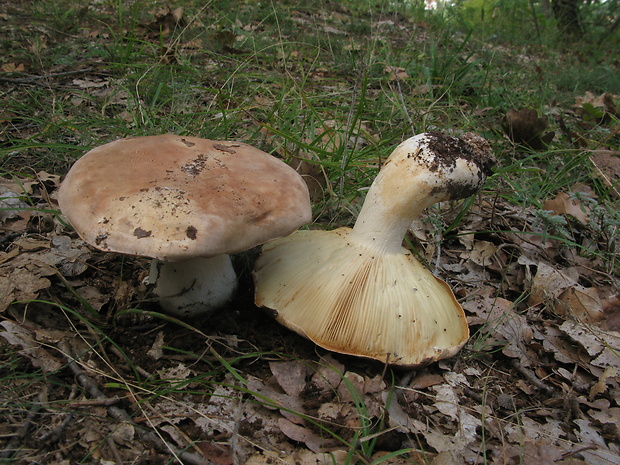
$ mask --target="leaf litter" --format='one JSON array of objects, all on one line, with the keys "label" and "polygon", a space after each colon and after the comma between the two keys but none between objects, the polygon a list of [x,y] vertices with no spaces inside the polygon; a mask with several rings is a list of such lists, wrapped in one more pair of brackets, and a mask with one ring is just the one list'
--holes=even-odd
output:
[{"label": "leaf litter", "polygon": [[[195,346],[185,358],[178,326],[158,319],[131,320],[112,331],[120,340],[112,346],[83,324],[91,316],[95,322],[115,321],[111,310],[127,304],[157,310],[143,281],[145,265],[140,259],[103,254],[88,247],[56,217],[52,229],[42,233],[26,229],[33,210],[17,203],[14,211],[3,220],[7,232],[0,260],[0,284],[3,288],[1,337],[43,373],[67,377],[67,364],[78,359],[86,381],[78,398],[56,385],[58,402],[93,398],[87,387],[91,383],[100,388],[94,399],[102,405],[63,426],[59,438],[77,434],[76,453],[107,437],[115,445],[101,448],[101,461],[114,451],[126,460],[143,454],[160,455],[166,450],[192,450],[190,457],[208,463],[334,463],[373,461],[391,452],[395,463],[482,463],[511,463],[518,459],[528,463],[620,463],[618,420],[620,416],[620,334],[616,322],[619,309],[617,284],[592,271],[584,272],[583,262],[559,264],[565,246],[557,240],[522,233],[524,223],[534,230],[538,227],[533,213],[511,218],[510,206],[494,205],[495,213],[506,221],[505,231],[479,239],[473,233],[455,249],[443,252],[438,272],[448,274],[462,300],[474,334],[466,350],[455,359],[407,373],[324,352],[280,328],[250,304],[248,295],[223,311],[255,322],[256,331],[223,321],[212,327],[212,321],[201,323],[212,329],[225,359],[232,360],[245,350],[272,347],[274,352],[241,360],[224,376],[217,374],[205,384],[198,381],[213,365],[214,338],[191,335],[190,340],[206,348],[198,355]],[[483,202],[473,210],[461,230],[485,230],[489,205]],[[171,385],[161,396],[127,381],[136,370],[152,382]],[[48,211],[57,208],[35,194],[32,185],[28,194],[38,209]],[[290,360],[275,349],[282,343],[292,348]],[[117,276],[110,266],[121,260],[125,271]],[[114,401],[123,415],[111,415],[107,403]],[[31,426],[40,437],[45,427],[34,418]],[[570,215],[583,225],[583,219],[560,207],[555,214]],[[514,300],[497,294],[515,295],[515,289],[528,298]],[[126,296],[118,296],[120,282],[131,288]],[[48,401],[42,409],[64,411]],[[164,447],[144,432],[163,437]],[[511,283],[492,278],[504,272]],[[67,308],[81,308],[78,319]],[[149,327],[148,336],[133,328]],[[24,423],[14,417],[13,429]],[[68,357],[66,344],[76,356]],[[32,451],[33,457],[46,453]]]}]

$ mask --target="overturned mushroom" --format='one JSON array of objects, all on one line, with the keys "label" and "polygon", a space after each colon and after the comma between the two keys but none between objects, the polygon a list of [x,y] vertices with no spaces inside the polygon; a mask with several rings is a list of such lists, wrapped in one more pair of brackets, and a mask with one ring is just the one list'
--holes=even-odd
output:
[{"label": "overturned mushroom", "polygon": [[156,281],[155,291],[161,298],[161,305],[166,311],[181,316],[209,311],[223,304],[230,299],[237,285],[236,276],[228,254],[243,251],[272,239],[287,235],[312,219],[308,190],[304,181],[292,168],[269,154],[243,143],[215,141],[171,135],[161,135],[121,139],[93,149],[75,163],[60,186],[58,197],[61,211],[83,239],[101,250],[154,258],[151,278]]},{"label": "overturned mushroom", "polygon": [[448,286],[423,267],[401,243],[412,220],[427,207],[437,202],[470,196],[483,185],[492,158],[489,144],[477,135],[469,134],[456,138],[437,133],[424,133],[409,139],[398,146],[385,163],[370,189],[354,227],[325,231],[297,231],[289,236],[266,244],[254,268],[256,305],[274,309],[277,321],[329,350],[352,355],[367,357],[402,366],[417,366],[454,355],[466,342],[469,332],[464,313]]}]

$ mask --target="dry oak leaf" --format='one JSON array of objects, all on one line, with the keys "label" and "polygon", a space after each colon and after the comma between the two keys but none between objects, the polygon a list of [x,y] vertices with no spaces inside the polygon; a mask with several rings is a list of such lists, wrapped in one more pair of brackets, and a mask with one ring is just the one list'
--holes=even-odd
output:
[{"label": "dry oak leaf", "polygon": [[576,267],[568,268],[561,271],[541,262],[537,267],[537,273],[532,279],[528,304],[532,306],[543,304],[557,315],[570,318],[587,323],[594,323],[600,321],[604,318],[602,303],[596,288],[587,288],[578,283],[580,273]]},{"label": "dry oak leaf", "polygon": [[559,192],[554,199],[546,199],[543,205],[543,209],[550,211],[558,215],[570,215],[577,219],[581,224],[586,225],[589,223],[589,219],[588,214],[590,210],[587,206],[583,205],[578,199],[572,198],[565,192]]},{"label": "dry oak leaf", "polygon": [[584,96],[576,97],[574,108],[576,113],[584,118],[595,119],[599,123],[605,123],[609,121],[613,115],[615,117],[620,117],[620,114],[614,100],[620,99],[620,96],[615,95],[610,93],[606,93],[596,96],[592,93],[588,91]]},{"label": "dry oak leaf", "polygon": [[502,121],[502,126],[506,134],[514,144],[523,146],[535,150],[544,150],[554,137],[555,133],[551,132],[544,133],[548,125],[547,118],[538,118],[536,110],[532,109],[526,109],[518,110],[510,109],[506,114]]}]

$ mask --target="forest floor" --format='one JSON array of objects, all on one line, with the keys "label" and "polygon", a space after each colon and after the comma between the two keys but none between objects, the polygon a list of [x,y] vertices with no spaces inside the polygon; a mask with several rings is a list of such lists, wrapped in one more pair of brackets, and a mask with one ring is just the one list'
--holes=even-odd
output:
[{"label": "forest floor", "polygon": [[[13,463],[364,464],[620,464],[620,288],[619,227],[620,132],[617,87],[601,78],[590,90],[576,85],[568,91],[560,64],[587,59],[575,52],[475,43],[454,32],[453,48],[440,52],[433,47],[444,40],[429,18],[388,10],[362,11],[330,4],[318,9],[288,3],[281,12],[250,2],[172,9],[144,3],[141,10],[120,10],[95,2],[70,7],[59,0],[37,8],[22,1],[0,8],[0,29],[5,37],[0,72],[0,151],[2,157],[0,263],[0,462]],[[489,138],[499,162],[485,188],[471,201],[438,204],[413,223],[406,242],[433,271],[450,285],[467,315],[472,337],[457,356],[412,371],[329,352],[279,325],[253,302],[252,264],[258,249],[234,257],[241,285],[235,299],[214,314],[181,321],[161,313],[148,282],[149,259],[102,252],[84,243],[60,214],[55,194],[68,167],[86,149],[119,137],[171,132],[252,143],[289,161],[300,160],[315,203],[315,225],[350,226],[382,159],[411,131],[472,130]],[[618,73],[618,60],[601,64]],[[490,56],[503,71],[489,71]]]}]

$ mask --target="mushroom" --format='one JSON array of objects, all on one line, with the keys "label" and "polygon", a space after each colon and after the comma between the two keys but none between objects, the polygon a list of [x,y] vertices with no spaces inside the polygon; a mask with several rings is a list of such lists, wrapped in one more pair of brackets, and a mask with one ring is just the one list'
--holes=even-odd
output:
[{"label": "mushroom", "polygon": [[150,276],[163,309],[178,316],[207,312],[224,304],[232,297],[237,285],[237,279],[229,254],[246,250],[272,239],[284,236],[311,220],[311,208],[308,191],[303,179],[290,167],[280,160],[252,146],[238,142],[225,142],[167,134],[121,139],[93,149],[75,162],[59,188],[58,199],[61,211],[83,240],[101,250],[154,258]]},{"label": "mushroom", "polygon": [[258,306],[272,309],[278,322],[331,351],[375,359],[391,364],[412,367],[455,355],[468,339],[469,331],[464,312],[446,283],[437,278],[419,263],[410,252],[401,245],[411,221],[427,207],[437,202],[467,197],[475,193],[483,184],[492,158],[490,146],[482,137],[469,133],[459,138],[430,132],[415,136],[400,144],[386,161],[372,185],[353,229],[344,227],[330,231],[318,230],[297,231],[289,236],[265,244],[254,268],[255,301]]}]

